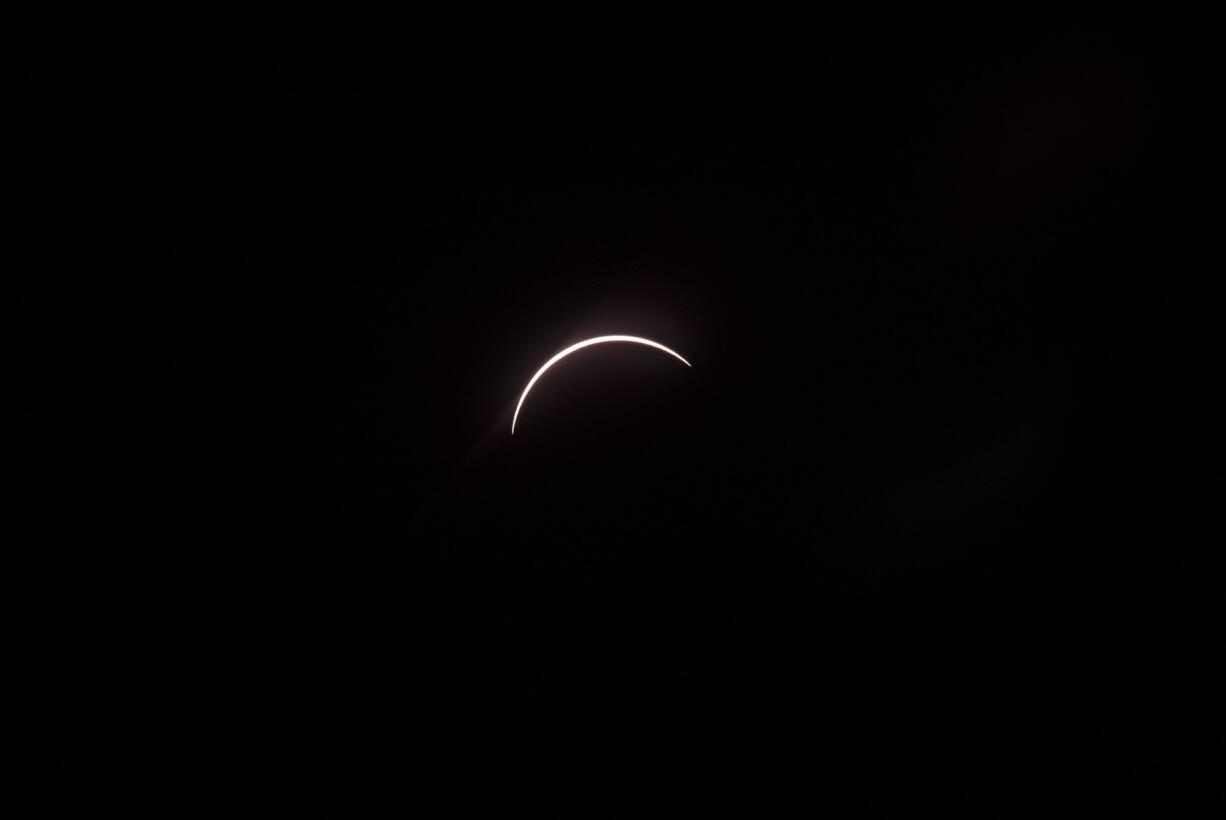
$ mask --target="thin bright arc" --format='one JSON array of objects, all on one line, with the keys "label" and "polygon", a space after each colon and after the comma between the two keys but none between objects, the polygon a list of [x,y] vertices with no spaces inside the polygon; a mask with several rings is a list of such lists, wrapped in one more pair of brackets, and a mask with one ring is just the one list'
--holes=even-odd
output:
[{"label": "thin bright arc", "polygon": [[556,354],[541,367],[527,384],[518,402],[513,417],[511,431],[513,436],[519,413],[530,391],[534,385],[549,368],[563,358],[576,351],[597,344],[613,342],[624,342],[641,344],[658,349],[678,359],[687,366],[692,366],[687,360],[666,346],[645,338],[621,335],[609,335],[592,338],[572,345]]}]

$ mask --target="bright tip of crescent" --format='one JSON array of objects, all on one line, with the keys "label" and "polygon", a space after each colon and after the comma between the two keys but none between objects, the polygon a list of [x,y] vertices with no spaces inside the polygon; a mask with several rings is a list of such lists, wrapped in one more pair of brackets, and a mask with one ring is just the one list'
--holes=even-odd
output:
[{"label": "bright tip of crescent", "polygon": [[556,354],[541,367],[527,384],[517,404],[513,417],[511,431],[513,436],[519,413],[532,387],[547,370],[563,358],[576,351],[597,344],[612,342],[624,342],[640,344],[655,348],[676,358],[688,367],[693,367],[684,357],[667,347],[651,340],[639,337],[620,335],[610,335],[597,337],[574,344]]}]

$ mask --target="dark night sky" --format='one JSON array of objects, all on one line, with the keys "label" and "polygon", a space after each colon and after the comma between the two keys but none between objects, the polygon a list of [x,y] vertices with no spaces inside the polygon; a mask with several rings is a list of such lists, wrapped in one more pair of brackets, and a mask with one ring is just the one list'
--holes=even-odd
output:
[{"label": "dark night sky", "polygon": [[[274,66],[268,97],[267,179],[270,251],[306,333],[318,438],[303,446],[313,487],[295,511],[304,533],[270,549],[287,558],[310,639],[388,692],[412,680],[475,702],[598,697],[698,700],[800,693],[846,716],[865,703],[959,703],[1039,717],[1112,679],[1147,639],[1147,594],[1163,582],[1157,516],[1140,485],[1154,445],[1132,436],[1147,408],[1135,389],[1142,345],[1126,318],[1160,252],[1153,234],[1160,99],[1144,38],[1120,34],[990,33],[925,40],[834,37],[808,50],[791,43],[760,59],[725,50],[632,71],[603,58],[506,50],[476,58],[353,46]],[[612,345],[575,354],[538,383],[512,439],[509,418],[523,385],[547,358],[573,341],[609,332],[643,335],[679,350],[692,369],[646,348]]]}]

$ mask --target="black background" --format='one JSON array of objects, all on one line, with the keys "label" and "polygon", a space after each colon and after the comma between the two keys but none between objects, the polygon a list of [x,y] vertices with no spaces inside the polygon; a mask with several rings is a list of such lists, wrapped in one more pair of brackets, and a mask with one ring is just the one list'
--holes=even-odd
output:
[{"label": "black background", "polygon": [[[769,710],[800,702],[822,722],[962,720],[986,736],[1098,714],[1104,727],[1135,693],[1129,682],[1162,651],[1154,622],[1171,578],[1153,425],[1155,371],[1142,319],[1154,307],[1151,272],[1160,267],[1162,90],[1152,67],[1153,43],[1139,33],[985,29],[937,36],[841,34],[743,42],[694,35],[688,45],[620,46],[573,33],[544,48],[514,39],[397,45],[362,39],[302,43],[263,74],[252,203],[261,264],[284,275],[287,360],[306,363],[301,412],[313,420],[292,445],[304,486],[262,548],[262,582],[277,615],[274,644],[300,648],[311,660],[304,672],[367,694],[354,700],[418,710],[523,710],[528,702],[607,710],[625,702]],[[694,367],[631,344],[590,348],[566,360],[536,386],[511,437],[511,413],[527,379],[557,350],[606,332],[643,335],[678,350]]]}]

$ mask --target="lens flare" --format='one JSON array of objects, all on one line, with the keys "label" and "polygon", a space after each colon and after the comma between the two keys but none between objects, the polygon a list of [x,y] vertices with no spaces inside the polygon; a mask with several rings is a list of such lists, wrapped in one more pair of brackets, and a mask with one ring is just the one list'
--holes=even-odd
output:
[{"label": "lens flare", "polygon": [[561,351],[548,360],[536,373],[528,383],[523,392],[516,407],[512,422],[511,433],[514,434],[516,422],[521,409],[530,391],[534,385],[548,369],[563,358],[576,351],[593,345],[612,342],[623,342],[641,344],[660,350],[678,359],[687,366],[691,366],[689,362],[677,353],[665,346],[651,340],[639,337],[620,335],[611,335],[592,338],[575,344]]}]

